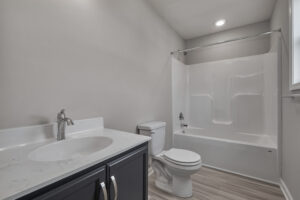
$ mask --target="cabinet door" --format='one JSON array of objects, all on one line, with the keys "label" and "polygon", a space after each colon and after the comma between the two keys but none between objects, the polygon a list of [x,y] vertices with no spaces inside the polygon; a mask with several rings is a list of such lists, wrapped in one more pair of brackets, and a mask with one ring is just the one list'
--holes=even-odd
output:
[{"label": "cabinet door", "polygon": [[130,153],[125,156],[118,159],[108,164],[108,177],[110,200],[147,200],[147,183],[148,171],[147,167],[148,157],[147,146],[143,147]]},{"label": "cabinet door", "polygon": [[105,191],[107,187],[105,188],[106,173],[105,167],[101,168],[84,175],[83,176],[76,179],[48,192],[43,195],[36,198],[33,200],[106,200],[105,195],[107,196],[107,192]]}]

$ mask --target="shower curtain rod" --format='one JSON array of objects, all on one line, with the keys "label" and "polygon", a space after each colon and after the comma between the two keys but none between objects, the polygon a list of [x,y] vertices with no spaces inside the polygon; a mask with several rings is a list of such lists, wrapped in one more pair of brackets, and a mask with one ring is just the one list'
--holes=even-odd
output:
[{"label": "shower curtain rod", "polygon": [[227,40],[220,42],[213,43],[209,44],[203,45],[200,46],[187,49],[178,50],[171,52],[171,56],[172,55],[175,53],[185,53],[199,49],[204,48],[221,44],[223,44],[237,41],[249,39],[253,39],[264,36],[269,35],[273,33],[280,32],[281,34],[281,29],[276,29],[278,30],[267,31],[269,32],[260,33],[255,35],[242,37],[233,39]]}]

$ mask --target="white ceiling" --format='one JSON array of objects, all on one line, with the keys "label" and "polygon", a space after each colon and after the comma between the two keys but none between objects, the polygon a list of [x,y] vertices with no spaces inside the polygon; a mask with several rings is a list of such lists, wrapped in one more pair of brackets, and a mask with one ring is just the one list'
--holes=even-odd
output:
[{"label": "white ceiling", "polygon": [[[184,39],[189,39],[225,30],[262,21],[270,19],[276,0],[148,0],[161,17],[162,16],[169,25]],[[217,20],[223,18],[227,20],[225,27],[218,28],[214,25]]]}]

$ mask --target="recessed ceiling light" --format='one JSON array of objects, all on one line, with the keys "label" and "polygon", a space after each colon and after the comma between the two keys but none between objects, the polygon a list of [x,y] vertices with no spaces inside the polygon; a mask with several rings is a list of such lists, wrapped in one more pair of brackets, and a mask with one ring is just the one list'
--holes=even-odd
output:
[{"label": "recessed ceiling light", "polygon": [[224,26],[226,24],[226,20],[225,19],[221,19],[221,20],[216,21],[215,26],[220,27]]}]

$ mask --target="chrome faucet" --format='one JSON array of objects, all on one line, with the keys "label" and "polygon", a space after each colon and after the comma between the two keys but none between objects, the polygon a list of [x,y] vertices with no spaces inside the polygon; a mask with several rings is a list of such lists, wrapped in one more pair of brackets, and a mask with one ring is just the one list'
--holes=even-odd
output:
[{"label": "chrome faucet", "polygon": [[182,112],[180,112],[179,117],[180,123],[180,127],[183,128],[187,128],[188,126],[188,124],[186,123],[184,123],[184,116]]},{"label": "chrome faucet", "polygon": [[65,138],[65,134],[66,124],[69,126],[74,124],[72,120],[72,119],[66,117],[65,111],[63,108],[57,115],[57,122],[58,126],[57,139],[58,141],[66,139]]}]

